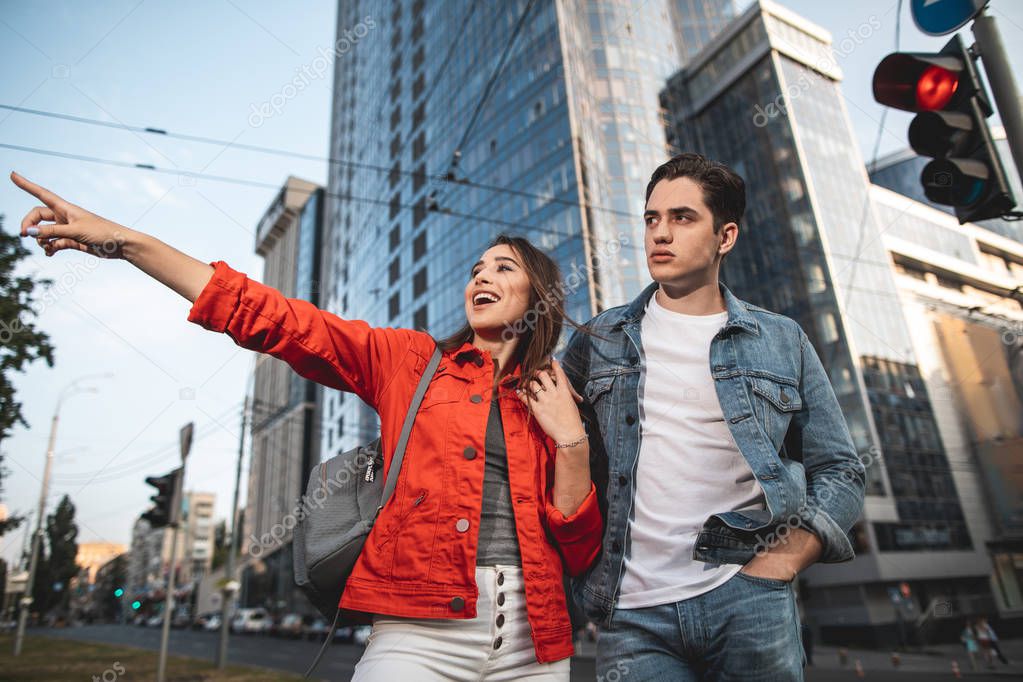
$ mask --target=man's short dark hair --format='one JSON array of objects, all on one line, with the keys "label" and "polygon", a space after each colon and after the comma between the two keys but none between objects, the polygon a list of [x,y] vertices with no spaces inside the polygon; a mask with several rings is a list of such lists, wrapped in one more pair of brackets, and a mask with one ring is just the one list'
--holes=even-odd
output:
[{"label": "man's short dark hair", "polygon": [[652,174],[646,190],[646,201],[648,201],[656,184],[662,180],[672,180],[684,177],[689,179],[701,187],[704,195],[704,200],[712,214],[714,231],[718,232],[725,224],[732,222],[739,223],[745,211],[746,201],[744,180],[725,164],[710,160],[700,154],[687,152],[675,156],[657,168]]}]

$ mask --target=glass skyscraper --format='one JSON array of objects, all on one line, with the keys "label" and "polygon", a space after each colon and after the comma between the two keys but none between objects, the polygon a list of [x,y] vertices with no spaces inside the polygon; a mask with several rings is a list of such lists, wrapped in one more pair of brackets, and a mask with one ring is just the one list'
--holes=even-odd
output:
[{"label": "glass skyscraper", "polygon": [[[627,301],[648,281],[642,250],[642,207],[646,178],[667,156],[657,97],[666,80],[733,15],[731,1],[653,0],[638,3],[619,0],[518,0],[507,2],[366,0],[339,3],[331,142],[331,165],[324,240],[324,304],[336,314],[376,325],[422,328],[439,338],[456,330],[464,319],[462,292],[471,266],[498,232],[525,235],[557,260],[563,269],[568,316],[582,323],[598,310]],[[326,390],[322,450],[325,457],[375,437],[376,415],[354,396]]]},{"label": "glass skyscraper", "polygon": [[[852,563],[812,567],[806,574],[805,609],[832,641],[854,642],[890,628],[893,611],[886,586],[911,579],[915,589],[935,595],[935,579],[953,590],[972,590],[985,583],[990,566],[983,546],[972,535],[938,424],[928,377],[923,375],[884,237],[890,230],[909,235],[915,228],[912,218],[904,217],[917,202],[904,197],[902,210],[894,212],[872,201],[872,188],[850,126],[839,86],[841,75],[827,32],[772,2],[759,2],[734,21],[669,82],[661,100],[669,118],[669,138],[675,149],[696,150],[733,167],[746,181],[748,206],[737,246],[724,260],[722,278],[739,297],[796,319],[808,334],[830,377],[868,475],[864,521],[852,531],[858,556]],[[946,241],[955,237],[946,229],[924,228],[924,233]]]}]

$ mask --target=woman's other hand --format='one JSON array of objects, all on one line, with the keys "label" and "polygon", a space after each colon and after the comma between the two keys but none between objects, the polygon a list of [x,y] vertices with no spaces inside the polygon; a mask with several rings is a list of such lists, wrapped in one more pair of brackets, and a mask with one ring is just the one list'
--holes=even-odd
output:
[{"label": "woman's other hand", "polygon": [[517,390],[518,397],[530,410],[545,433],[558,443],[572,442],[583,436],[585,432],[577,405],[582,399],[574,390],[559,362],[552,358],[551,370],[539,372],[537,376]]},{"label": "woman's other hand", "polygon": [[35,207],[27,213],[21,222],[20,235],[27,237],[34,237],[47,256],[51,256],[58,251],[72,249],[89,253],[101,258],[116,259],[124,258],[123,246],[131,230],[123,226],[96,215],[68,201],[12,171],[10,175],[12,181],[20,188],[39,199],[44,205]]}]

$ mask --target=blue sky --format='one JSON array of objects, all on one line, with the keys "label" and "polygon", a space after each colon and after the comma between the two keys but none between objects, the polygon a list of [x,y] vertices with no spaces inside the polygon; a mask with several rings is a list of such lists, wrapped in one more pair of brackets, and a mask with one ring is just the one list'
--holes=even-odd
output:
[{"label": "blue sky", "polygon": [[[30,428],[19,428],[3,446],[9,470],[2,499],[11,511],[35,508],[50,422],[59,390],[81,375],[110,372],[115,376],[93,382],[99,392],[69,397],[61,413],[49,507],[68,492],[77,506],[81,541],[129,542],[132,521],[149,505],[142,478],[176,467],[177,430],[188,421],[196,421],[197,439],[190,458],[187,488],[217,493],[217,516],[224,516],[230,502],[242,396],[255,357],[224,338],[187,323],[188,302],[121,262],[100,262],[86,255],[64,252],[50,259],[34,254],[24,269],[57,282],[37,323],[50,334],[57,350],[54,368],[38,363],[15,380]],[[0,0],[0,103],[318,155],[328,153],[331,68],[286,102],[280,112],[253,126],[251,108],[269,100],[334,42],[336,3],[326,0],[280,3],[233,0],[136,0],[97,3]],[[169,174],[115,167],[1,148],[0,211],[10,232],[36,202],[5,179],[11,169],[94,212],[157,237],[205,261],[222,260],[258,278],[263,266],[253,251],[254,225],[274,196],[275,190],[187,177],[190,172],[250,179],[279,186],[289,173],[324,184],[327,164],[91,126],[0,109],[0,143],[158,166]],[[791,0],[781,3],[831,32],[836,43],[865,24],[877,27],[839,59],[848,111],[864,157],[871,154],[882,111],[869,94],[873,66],[894,47],[896,3],[880,0],[843,3]],[[997,18],[1017,74],[1023,72],[1023,2],[993,0],[991,10]],[[902,49],[931,51],[946,42],[917,32],[904,4]],[[906,114],[890,112],[882,139],[881,153],[905,146]],[[19,530],[0,539],[0,554],[11,560],[20,550],[24,536]],[[385,39],[371,32],[354,49],[388,49]]]}]

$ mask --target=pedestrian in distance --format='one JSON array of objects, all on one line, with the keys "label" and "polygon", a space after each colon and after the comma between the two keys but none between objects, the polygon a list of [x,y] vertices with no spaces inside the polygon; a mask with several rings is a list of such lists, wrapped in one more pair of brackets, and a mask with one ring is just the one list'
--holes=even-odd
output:
[{"label": "pedestrian in distance", "polygon": [[980,648],[975,629],[972,620],[967,619],[963,630],[960,635],[960,641],[964,644],[971,667],[971,670],[977,671],[977,663],[976,658]]},{"label": "pedestrian in distance", "polygon": [[255,281],[222,261],[202,262],[144,233],[107,220],[12,172],[12,182],[41,201],[21,222],[20,235],[34,238],[48,257],[62,251],[81,251],[106,259],[124,259],[191,302],[188,320],[212,331],[227,333],[237,345],[284,360],[301,376],[337,390],[353,392],[380,415],[385,478],[391,455],[420,377],[438,345],[443,354],[416,417],[395,492],[380,512],[344,589],[340,608],[372,618],[373,628],[353,680],[508,680],[567,681],[574,640],[562,577],[586,571],[599,554],[603,523],[589,469],[589,447],[575,395],[553,352],[566,318],[558,290],[561,275],[554,261],[523,238],[500,235],[465,271],[464,326],[439,342],[420,330],[373,327],[363,321],[345,319]]},{"label": "pedestrian in distance", "polygon": [[1008,665],[1009,661],[1002,651],[999,644],[999,640],[996,633],[988,621],[986,617],[980,617],[977,622],[977,630],[982,642],[986,639],[989,643],[991,648],[994,653],[1003,664]]}]

